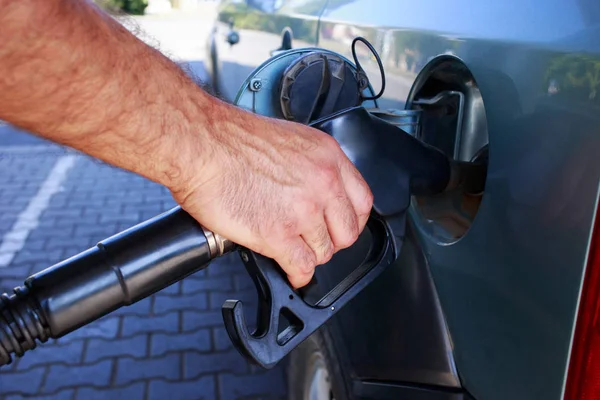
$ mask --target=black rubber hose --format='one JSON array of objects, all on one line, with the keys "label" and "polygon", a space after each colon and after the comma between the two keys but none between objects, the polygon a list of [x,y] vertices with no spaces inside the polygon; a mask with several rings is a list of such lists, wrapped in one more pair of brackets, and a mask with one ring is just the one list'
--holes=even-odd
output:
[{"label": "black rubber hose", "polygon": [[0,295],[0,365],[10,364],[13,355],[19,356],[36,347],[36,342],[44,342],[51,338],[58,338],[123,306],[132,304],[207,266],[212,259],[231,248],[222,248],[215,250],[212,233],[206,232],[188,213],[177,207],[167,212],[102,241],[96,246],[27,278],[23,287],[15,288],[12,295]]}]

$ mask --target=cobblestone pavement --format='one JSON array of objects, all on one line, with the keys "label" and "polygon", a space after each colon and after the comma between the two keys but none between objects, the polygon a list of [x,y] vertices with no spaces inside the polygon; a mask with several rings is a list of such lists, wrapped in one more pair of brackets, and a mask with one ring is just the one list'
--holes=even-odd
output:
[{"label": "cobblestone pavement", "polygon": [[[238,298],[249,304],[255,304],[255,290],[247,274],[235,256],[216,261],[207,269],[129,307],[125,307],[59,340],[46,343],[9,366],[0,368],[0,399],[13,400],[28,398],[43,399],[263,399],[282,398],[285,388],[282,367],[266,372],[250,366],[232,347],[223,326],[220,308],[226,298]],[[20,284],[28,275],[94,245],[97,241],[173,207],[175,203],[165,188],[139,177],[54,145],[42,144],[14,146],[0,146],[0,238],[8,241],[24,211],[31,210],[32,199],[38,196],[54,167],[67,157],[74,158],[73,164],[39,216],[39,223],[27,236],[22,249],[18,250],[9,266],[0,268],[0,290],[7,291]],[[12,132],[15,141],[27,135]]]}]

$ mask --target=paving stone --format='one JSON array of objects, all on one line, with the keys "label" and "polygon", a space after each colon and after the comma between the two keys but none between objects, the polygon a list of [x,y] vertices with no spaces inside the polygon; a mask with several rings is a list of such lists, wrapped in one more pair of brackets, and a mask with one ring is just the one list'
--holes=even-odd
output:
[{"label": "paving stone", "polygon": [[87,205],[83,207],[83,217],[86,218],[90,218],[98,220],[100,219],[100,217],[104,215],[106,211],[104,206],[93,206]]},{"label": "paving stone", "polygon": [[161,380],[152,380],[149,385],[147,400],[162,400],[172,398],[175,393],[177,400],[198,400],[203,399],[210,400],[217,399],[215,383],[215,377],[208,375],[200,378],[201,379],[190,381],[182,381],[174,383]]},{"label": "paving stone", "polygon": [[49,202],[49,208],[57,208],[66,207],[68,202],[69,198],[66,193],[58,193],[53,196],[52,197]]},{"label": "paving stone", "polygon": [[119,357],[128,356],[141,358],[147,356],[147,345],[148,339],[147,335],[137,335],[129,338],[105,340],[101,339],[92,339],[88,341],[85,356],[85,363],[94,362],[101,359],[111,357]]},{"label": "paving stone", "polygon": [[108,199],[106,203],[107,207],[109,207],[120,206],[124,204],[135,205],[142,205],[144,200],[140,197],[134,196],[132,197],[124,197],[116,199]]},{"label": "paving stone", "polygon": [[81,199],[70,198],[68,201],[68,207],[76,207],[82,209],[80,208],[87,207],[103,207],[104,205],[104,201],[105,200],[87,196],[88,197]]},{"label": "paving stone", "polygon": [[137,214],[142,212],[155,213],[152,215],[159,215],[162,211],[160,204],[151,204],[131,205],[127,204],[124,208],[124,214],[133,214],[133,213]]},{"label": "paving stone", "polygon": [[43,377],[45,373],[45,367],[37,367],[24,371],[12,372],[8,373],[4,372],[0,373],[0,393],[6,394],[15,392],[21,394],[35,394],[39,392]]},{"label": "paving stone", "polygon": [[203,279],[208,275],[207,272],[208,268],[206,268],[195,272],[184,279],[190,280],[191,279]]},{"label": "paving stone", "polygon": [[158,313],[162,313],[175,310],[192,310],[207,309],[207,293],[199,293],[191,295],[173,296],[165,296],[158,293],[155,297],[153,312]]},{"label": "paving stone", "polygon": [[46,244],[46,248],[49,249],[69,247],[74,247],[79,249],[84,250],[88,248],[89,241],[89,237],[81,237],[69,235],[61,235],[63,234],[48,238]]},{"label": "paving stone", "polygon": [[[48,265],[52,265],[59,261],[61,261],[62,249],[51,249],[47,251],[32,251],[26,248],[17,253],[12,262],[16,264],[21,264],[29,262],[39,262],[44,261],[48,263]],[[52,234],[48,234],[47,237],[50,237],[56,235],[56,231]],[[42,232],[38,230],[32,233]]]},{"label": "paving stone", "polygon": [[119,326],[119,319],[110,314],[104,317],[66,335],[63,339],[70,341],[77,339],[90,338],[103,338],[107,339],[116,338]]},{"label": "paving stone", "polygon": [[[80,221],[72,219],[66,218],[55,218],[51,220],[50,219],[48,225],[55,228],[60,231],[61,235],[66,235],[73,236],[73,234],[75,227]],[[93,217],[80,217],[79,219],[85,220],[85,224],[90,225],[97,223],[97,219]],[[51,229],[50,227],[45,229]],[[46,220],[43,221],[46,223]]]},{"label": "paving stone", "polygon": [[9,278],[16,278],[23,279],[28,276],[33,265],[33,263],[25,263],[18,266],[13,263],[9,266],[2,268],[0,266],[0,279]]},{"label": "paving stone", "polygon": [[8,215],[0,213],[0,232],[4,233],[9,231],[17,220],[17,215],[14,214]]},{"label": "paving stone", "polygon": [[230,291],[233,289],[232,280],[231,276],[221,276],[217,277],[205,277],[205,279],[186,279],[182,281],[183,289],[183,294],[189,294],[196,293],[202,291],[208,290],[217,291]]},{"label": "paving stone", "polygon": [[207,269],[209,275],[214,276],[224,275],[227,276],[231,276],[231,274],[240,273],[245,273],[245,269],[239,255],[235,252],[224,256],[212,262],[211,266]]},{"label": "paving stone", "polygon": [[46,247],[47,239],[45,238],[34,240],[28,237],[25,246],[28,250],[39,250],[46,249]]},{"label": "paving stone", "polygon": [[28,204],[33,193],[28,194],[24,193],[19,193],[18,196],[14,196],[11,200],[9,197],[9,204],[18,205],[22,206],[21,210],[24,210],[27,204]]},{"label": "paving stone", "polygon": [[206,351],[211,348],[210,339],[210,333],[208,329],[204,329],[196,332],[174,335],[158,333],[151,336],[151,356],[158,356],[169,352],[191,350],[202,351]]},{"label": "paving stone", "polygon": [[239,274],[234,274],[235,291],[236,290],[243,290],[253,288],[255,287],[254,283],[251,278],[249,274],[245,273],[241,273]]},{"label": "paving stone", "polygon": [[161,290],[159,293],[164,294],[174,295],[178,295],[179,294],[182,282],[180,281],[179,281]]},{"label": "paving stone", "polygon": [[0,213],[14,214],[18,214],[22,210],[22,206],[19,204],[9,203],[11,204],[1,204],[0,207]]},{"label": "paving stone", "polygon": [[167,211],[168,210],[178,205],[175,201],[174,199],[169,199],[167,200],[163,200],[161,203],[161,212]]},{"label": "paving stone", "polygon": [[46,378],[43,390],[46,392],[53,392],[61,388],[83,385],[105,386],[109,384],[113,362],[112,360],[108,360],[90,365],[80,365],[74,366],[54,365],[49,368],[49,372]]},{"label": "paving stone", "polygon": [[126,358],[122,358],[118,359],[117,369],[116,384],[119,385],[127,384],[136,380],[155,378],[159,378],[171,380],[181,379],[180,368],[180,354],[170,354],[165,356],[157,358],[134,359]]},{"label": "paving stone", "polygon": [[127,224],[133,226],[140,222],[140,217],[139,212],[127,211],[129,212],[110,214],[106,213],[100,216],[100,221],[99,219],[100,224],[112,223]]},{"label": "paving stone", "polygon": [[142,211],[140,214],[140,219],[141,221],[145,221],[155,217],[156,216],[160,214],[160,212],[148,211]]},{"label": "paving stone", "polygon": [[17,365],[17,369],[20,370],[29,369],[33,366],[60,363],[64,363],[73,365],[78,364],[82,361],[82,357],[84,342],[82,341],[75,341],[61,345],[54,345],[50,343],[39,344],[37,348],[18,360]]},{"label": "paving stone", "polygon": [[[55,225],[54,223],[50,224],[46,224],[48,220],[44,219],[39,223],[48,226],[43,226],[30,232],[28,236],[28,241],[33,240],[46,240],[49,238],[55,237],[58,234],[63,234],[72,233],[72,229],[67,232],[58,229],[54,229]],[[46,258],[42,256],[33,261],[40,261]],[[26,246],[24,250],[29,250]],[[39,250],[37,253],[35,254],[40,254]],[[55,221],[54,219],[50,221]]]},{"label": "paving stone", "polygon": [[100,225],[86,225],[76,226],[74,234],[76,236],[84,236],[97,238],[99,241],[116,233],[117,233],[116,225],[113,223],[107,223]]},{"label": "paving stone", "polygon": [[[140,400],[145,398],[145,382],[139,382],[128,386],[109,389],[99,389],[87,387],[81,388],[78,391],[75,399],[80,400]],[[178,392],[173,392],[170,394],[177,393]]]},{"label": "paving stone", "polygon": [[248,363],[236,350],[232,349],[226,352],[214,352],[205,354],[193,353],[184,353],[184,378],[189,379],[194,378],[200,375],[208,373],[221,372],[244,373],[248,372]]},{"label": "paving stone", "polygon": [[64,389],[66,390],[61,390],[51,395],[21,396],[23,395],[10,395],[3,398],[3,400],[69,400],[73,399],[75,393],[75,389]]},{"label": "paving stone", "polygon": [[233,400],[242,397],[256,396],[265,399],[269,399],[278,398],[285,395],[285,378],[282,369],[274,369],[260,374],[244,375],[220,374],[219,378],[220,400]]},{"label": "paving stone", "polygon": [[223,326],[223,319],[222,314],[220,310],[210,310],[206,311],[183,311],[183,331],[192,331],[197,329],[202,328],[213,326]]},{"label": "paving stone", "polygon": [[215,350],[219,351],[226,350],[233,347],[231,340],[227,332],[224,327],[220,327],[216,328],[212,328],[212,334]]},{"label": "paving stone", "polygon": [[[71,219],[75,219],[81,216],[82,212],[81,208],[64,208],[49,208],[45,210],[42,214],[41,218],[54,217],[67,217]],[[70,201],[75,200],[71,198]]]},{"label": "paving stone", "polygon": [[164,315],[148,316],[136,316],[132,315],[123,317],[121,336],[129,336],[141,333],[160,332],[171,332],[176,333],[179,329],[179,312],[172,312]]},{"label": "paving stone", "polygon": [[143,192],[143,198],[145,202],[151,204],[156,201],[160,201],[172,198],[171,194],[166,187],[159,185],[148,185]]}]

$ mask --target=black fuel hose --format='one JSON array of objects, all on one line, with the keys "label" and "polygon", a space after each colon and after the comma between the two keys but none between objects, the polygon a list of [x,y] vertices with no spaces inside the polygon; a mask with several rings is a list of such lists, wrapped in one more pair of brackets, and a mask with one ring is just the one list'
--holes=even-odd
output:
[{"label": "black fuel hose", "polygon": [[13,295],[1,294],[0,299],[0,366],[11,363],[13,355],[21,356],[27,351],[35,348],[38,341],[42,343],[51,338],[58,338],[123,306],[130,305],[208,266],[210,261],[233,248],[233,244],[206,230],[179,206],[162,214],[102,241],[96,246],[31,276],[25,280],[24,286],[15,288]]}]

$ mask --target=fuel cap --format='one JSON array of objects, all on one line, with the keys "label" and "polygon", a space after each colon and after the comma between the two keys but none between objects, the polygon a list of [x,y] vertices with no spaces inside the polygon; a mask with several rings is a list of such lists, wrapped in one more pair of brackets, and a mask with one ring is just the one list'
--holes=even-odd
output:
[{"label": "fuel cap", "polygon": [[356,71],[350,64],[341,57],[335,54],[315,51],[300,57],[293,61],[284,72],[281,80],[280,99],[281,110],[284,118],[290,120],[306,124],[344,109],[356,106],[361,103],[361,89]]},{"label": "fuel cap", "polygon": [[[315,118],[319,115],[328,116],[324,109],[340,110],[357,104],[356,82],[357,70],[353,63],[341,55],[325,49],[313,48],[302,48],[279,52],[252,71],[240,88],[235,99],[234,104],[256,114],[282,119],[287,119],[303,122],[300,113],[304,113],[304,122],[308,118]],[[372,88],[368,83],[361,93],[363,98],[375,95]],[[374,100],[364,100],[361,105],[367,108],[376,108],[378,103]],[[328,80],[329,92],[321,87],[323,74],[326,67],[328,72],[325,76]],[[322,103],[314,104],[319,91],[322,95]],[[310,74],[316,72],[319,79],[308,80]],[[303,96],[308,104],[301,105],[296,102]],[[305,93],[313,93],[312,98]],[[349,95],[345,94],[347,90],[351,91]],[[343,88],[344,81],[347,87]]]}]

